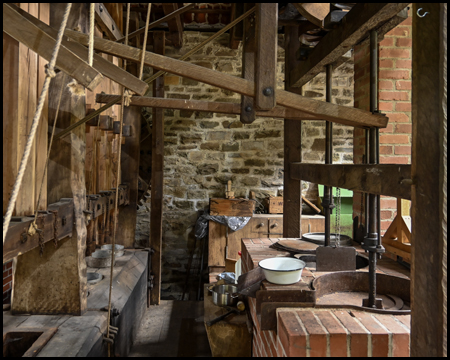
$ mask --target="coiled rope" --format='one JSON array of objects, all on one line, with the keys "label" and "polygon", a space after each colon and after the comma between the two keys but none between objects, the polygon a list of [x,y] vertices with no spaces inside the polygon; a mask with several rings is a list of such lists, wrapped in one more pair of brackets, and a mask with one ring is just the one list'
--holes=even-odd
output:
[{"label": "coiled rope", "polygon": [[30,131],[18,172],[12,191],[11,197],[8,206],[3,225],[3,244],[4,244],[11,218],[22,182],[37,129],[46,97],[48,92],[51,79],[55,77],[56,75],[54,68],[66,26],[72,3],[68,3],[65,10],[64,14],[57,37],[55,47],[50,61],[46,67],[46,76],[41,93],[35,114],[32,123]]}]

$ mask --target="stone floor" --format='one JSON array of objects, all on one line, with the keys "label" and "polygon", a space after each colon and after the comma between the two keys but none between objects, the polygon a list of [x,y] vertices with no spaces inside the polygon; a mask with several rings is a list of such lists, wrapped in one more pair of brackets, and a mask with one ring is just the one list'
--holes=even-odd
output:
[{"label": "stone floor", "polygon": [[130,352],[129,357],[176,357],[210,357],[211,353],[203,320],[204,306],[203,301],[192,301],[162,300],[160,306],[152,306],[148,308],[143,318],[134,343]]}]

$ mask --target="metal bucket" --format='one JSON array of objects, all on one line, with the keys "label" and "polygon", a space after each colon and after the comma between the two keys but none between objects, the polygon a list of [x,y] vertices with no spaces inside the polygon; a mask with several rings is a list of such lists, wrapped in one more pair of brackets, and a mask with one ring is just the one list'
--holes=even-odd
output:
[{"label": "metal bucket", "polygon": [[232,306],[236,305],[238,300],[238,296],[233,294],[237,293],[237,286],[231,285],[215,285],[217,286],[210,287],[209,290],[212,294],[213,302],[215,305],[222,306]]}]

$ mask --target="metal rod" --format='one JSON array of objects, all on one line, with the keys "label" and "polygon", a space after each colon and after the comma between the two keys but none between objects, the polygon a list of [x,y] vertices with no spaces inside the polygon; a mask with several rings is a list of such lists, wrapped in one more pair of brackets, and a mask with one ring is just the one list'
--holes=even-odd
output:
[{"label": "metal rod", "polygon": [[[378,226],[379,212],[377,196],[374,194],[369,194],[369,224],[368,235],[366,241],[369,248],[369,307],[373,308],[376,307],[376,264],[377,256],[378,232],[377,230]],[[378,83],[378,41],[377,30],[370,31],[370,111],[373,113],[377,111]],[[378,143],[377,138],[377,132],[375,128],[370,128],[369,151],[369,164],[377,164],[377,147]]]},{"label": "metal rod", "polygon": [[[330,246],[331,226],[331,215],[333,204],[333,200],[332,187],[324,186],[324,202],[323,204],[325,216],[325,246]],[[325,164],[332,164],[332,123],[326,120],[326,129],[325,133],[326,137],[325,142]],[[332,65],[330,64],[326,66],[326,101],[331,103],[332,99]]]}]

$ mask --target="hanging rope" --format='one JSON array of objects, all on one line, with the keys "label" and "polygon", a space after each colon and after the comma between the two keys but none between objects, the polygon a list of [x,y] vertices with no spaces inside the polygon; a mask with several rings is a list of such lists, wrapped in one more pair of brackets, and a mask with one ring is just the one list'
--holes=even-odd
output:
[{"label": "hanging rope", "polygon": [[[118,154],[117,159],[116,188],[115,198],[114,219],[111,262],[109,291],[108,308],[107,331],[107,339],[110,335],[111,309],[112,289],[113,274],[113,270],[115,258],[115,242],[116,238],[117,218],[118,201],[119,189],[120,173],[121,169],[121,154],[122,132],[123,125],[124,109],[125,89],[122,85],[122,92],[121,90],[122,100],[122,104],[120,108],[120,117],[119,136],[117,150]],[[130,3],[127,3],[126,30],[125,41],[125,45],[128,45],[129,28],[130,8]],[[108,343],[108,357],[112,356],[111,355],[110,348],[110,343]],[[124,69],[126,70],[127,61],[124,59]]]},{"label": "hanging rope", "polygon": [[[147,15],[144,33],[143,48],[142,50],[140,64],[139,79],[142,80],[143,74],[144,64],[148,34],[148,30],[150,18],[151,8],[151,3],[149,3],[148,6]],[[122,101],[123,104],[128,107],[130,105],[132,96],[135,94],[133,91],[126,89]]]},{"label": "hanging rope", "polygon": [[91,3],[90,6],[90,16],[89,21],[90,19],[89,26],[90,24],[89,31],[89,44],[88,51],[89,49],[88,56],[88,63],[91,68],[93,64],[94,46],[94,39],[95,19],[95,3]]},{"label": "hanging rope", "polygon": [[51,59],[46,69],[46,76],[33,120],[28,138],[20,165],[19,169],[8,206],[3,225],[3,245],[4,243],[13,211],[22,182],[26,167],[34,140],[36,132],[41,116],[42,111],[48,91],[51,79],[55,77],[56,75],[54,68],[55,66],[62,39],[72,4],[68,2],[57,37],[55,47],[53,51]]}]

